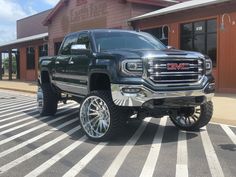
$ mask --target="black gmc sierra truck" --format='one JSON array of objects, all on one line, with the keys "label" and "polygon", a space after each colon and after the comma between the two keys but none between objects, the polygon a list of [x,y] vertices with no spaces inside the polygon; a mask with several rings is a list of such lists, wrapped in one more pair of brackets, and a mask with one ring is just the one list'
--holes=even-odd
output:
[{"label": "black gmc sierra truck", "polygon": [[58,101],[74,100],[80,103],[79,118],[80,124],[85,134],[92,140],[101,141],[107,140],[118,134],[120,129],[131,117],[142,118],[149,116],[160,118],[164,116],[169,116],[173,123],[178,127],[185,130],[190,131],[196,130],[206,125],[211,119],[213,112],[213,105],[211,99],[214,95],[215,83],[212,73],[212,63],[210,58],[197,52],[191,52],[172,49],[163,45],[159,40],[147,33],[124,30],[96,29],[72,33],[66,36],[61,46],[58,56],[50,57],[44,57],[40,59],[39,68],[40,75],[38,80],[39,84],[38,94],[38,109],[42,116],[55,114],[57,110]]}]

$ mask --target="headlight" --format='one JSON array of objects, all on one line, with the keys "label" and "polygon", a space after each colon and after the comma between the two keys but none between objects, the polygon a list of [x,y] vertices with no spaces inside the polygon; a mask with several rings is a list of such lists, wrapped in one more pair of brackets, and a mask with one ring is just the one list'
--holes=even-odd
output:
[{"label": "headlight", "polygon": [[207,58],[205,64],[205,66],[206,74],[210,74],[212,71],[212,62],[210,58]]},{"label": "headlight", "polygon": [[143,72],[143,64],[142,60],[124,60],[122,63],[122,72],[129,75],[136,75],[141,76]]}]

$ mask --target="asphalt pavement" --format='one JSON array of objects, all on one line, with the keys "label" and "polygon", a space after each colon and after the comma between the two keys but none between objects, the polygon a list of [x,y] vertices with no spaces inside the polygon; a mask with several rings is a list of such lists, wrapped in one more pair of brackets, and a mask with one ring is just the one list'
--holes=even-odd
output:
[{"label": "asphalt pavement", "polygon": [[101,176],[110,177],[114,176],[123,177],[134,177],[138,176],[149,177],[153,176],[166,177],[224,177],[236,177],[236,127],[222,124],[210,124],[202,129],[198,132],[191,132],[179,131],[170,121],[167,116],[159,119],[149,117],[142,121],[132,121],[128,123],[122,132],[113,141],[99,143],[88,140],[81,131],[81,128],[78,121],[78,114],[79,104],[70,100],[66,105],[60,103],[57,115],[50,117],[40,117],[36,109],[36,97],[29,94],[24,94],[17,92],[0,90],[0,176],[6,177],[37,176],[48,177],[57,176],[66,176],[70,177],[75,176],[83,177],[87,176],[96,177]]}]

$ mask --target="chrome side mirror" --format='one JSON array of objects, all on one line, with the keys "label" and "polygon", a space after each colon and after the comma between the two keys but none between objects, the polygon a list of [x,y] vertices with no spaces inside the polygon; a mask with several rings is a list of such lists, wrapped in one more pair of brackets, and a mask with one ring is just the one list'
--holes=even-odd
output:
[{"label": "chrome side mirror", "polygon": [[167,46],[167,49],[176,49],[172,46]]}]

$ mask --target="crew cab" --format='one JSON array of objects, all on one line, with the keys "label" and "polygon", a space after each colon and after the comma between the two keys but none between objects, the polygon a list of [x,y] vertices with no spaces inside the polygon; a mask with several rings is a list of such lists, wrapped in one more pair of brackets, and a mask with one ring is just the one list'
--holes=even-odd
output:
[{"label": "crew cab", "polygon": [[207,124],[211,119],[213,112],[213,105],[211,99],[214,95],[215,87],[215,83],[212,73],[212,63],[209,57],[197,52],[183,51],[164,46],[160,41],[148,33],[125,30],[99,29],[94,29],[68,34],[65,38],[61,46],[58,56],[46,57],[40,58],[39,66],[40,74],[38,82],[39,83],[38,96],[38,110],[42,116],[56,114],[58,102],[71,99],[77,101],[80,105],[79,112],[79,120],[83,131],[90,138],[97,141],[102,141],[107,140],[119,134],[120,130],[129,119],[134,118],[142,119],[148,116],[159,118],[165,116],[169,116],[172,122],[178,127],[185,130],[190,131],[199,129]]}]

